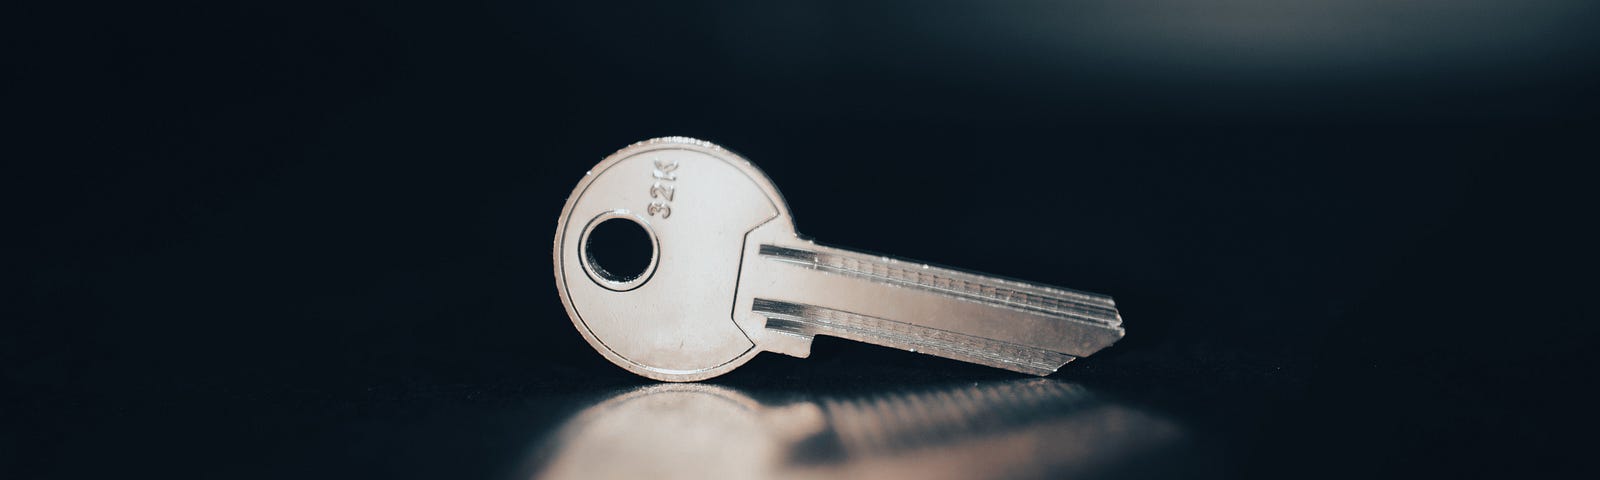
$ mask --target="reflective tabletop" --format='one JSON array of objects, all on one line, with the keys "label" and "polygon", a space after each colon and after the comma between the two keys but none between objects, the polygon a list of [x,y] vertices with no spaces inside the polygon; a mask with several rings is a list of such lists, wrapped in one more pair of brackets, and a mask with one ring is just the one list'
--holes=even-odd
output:
[{"label": "reflective tabletop", "polygon": [[535,451],[532,479],[612,478],[1052,478],[1102,473],[1144,458],[1182,435],[1181,427],[1157,416],[1100,398],[1087,388],[1054,379],[1018,379],[967,383],[858,395],[767,395],[711,384],[660,384],[624,389],[600,397],[594,404],[569,416]]}]

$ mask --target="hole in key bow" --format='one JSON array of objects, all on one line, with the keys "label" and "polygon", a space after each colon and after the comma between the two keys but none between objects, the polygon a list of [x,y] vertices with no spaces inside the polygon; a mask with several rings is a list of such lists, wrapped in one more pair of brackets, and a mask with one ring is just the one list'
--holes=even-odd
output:
[{"label": "hole in key bow", "polygon": [[654,242],[642,224],[627,216],[615,216],[600,221],[591,228],[585,241],[585,260],[593,273],[608,281],[623,284],[632,283],[646,273],[654,259]]}]

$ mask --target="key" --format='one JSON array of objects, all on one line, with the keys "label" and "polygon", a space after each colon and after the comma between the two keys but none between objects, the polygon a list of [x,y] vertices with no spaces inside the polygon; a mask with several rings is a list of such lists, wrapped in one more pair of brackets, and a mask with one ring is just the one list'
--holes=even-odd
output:
[{"label": "key", "polygon": [[[635,374],[662,381],[698,381],[725,374],[764,351],[806,358],[815,335],[832,336],[1042,376],[1115,343],[1124,333],[1116,305],[1109,296],[997,277],[817,244],[796,233],[787,205],[771,181],[749,161],[710,142],[669,136],[637,143],[608,156],[586,174],[568,199],[558,221],[553,254],[557,290],[576,329],[606,359]],[[636,238],[634,251],[618,250],[626,238]]]}]

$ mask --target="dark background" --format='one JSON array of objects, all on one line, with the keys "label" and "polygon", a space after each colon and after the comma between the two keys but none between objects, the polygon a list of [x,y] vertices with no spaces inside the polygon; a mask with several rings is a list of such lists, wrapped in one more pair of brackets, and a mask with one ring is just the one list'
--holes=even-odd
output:
[{"label": "dark background", "polygon": [[[1600,7],[1581,1],[1148,1],[1056,2],[710,2],[653,4],[477,2],[21,5],[7,30],[5,194],[6,272],[21,282],[5,291],[0,465],[11,479],[118,476],[498,478],[513,470],[530,443],[597,391],[645,383],[597,356],[570,325],[551,282],[550,243],[562,203],[584,171],[611,151],[652,136],[689,135],[719,143],[754,160],[785,193],[801,231],[824,242],[1115,295],[1128,323],[1125,341],[1054,375],[1183,423],[1190,437],[1158,477],[1567,475],[1592,469],[1590,346],[1595,342],[1593,201]],[[1014,378],[1010,373],[846,342],[821,340],[808,361],[767,354],[715,382],[751,390],[809,391]]]}]

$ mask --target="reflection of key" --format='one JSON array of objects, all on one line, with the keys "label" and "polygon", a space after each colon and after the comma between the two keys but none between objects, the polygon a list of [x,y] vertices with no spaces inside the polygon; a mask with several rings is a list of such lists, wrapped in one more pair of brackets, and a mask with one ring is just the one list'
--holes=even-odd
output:
[{"label": "reflection of key", "polygon": [[915,478],[920,479],[1117,477],[1106,473],[1142,463],[1149,453],[1182,437],[1182,429],[1166,420],[1098,396],[1085,388],[1045,378],[940,386],[897,387],[868,395],[816,395],[807,393],[753,392],[709,384],[656,384],[612,393],[574,414],[536,451],[528,468],[532,478],[542,480],[611,478],[664,480],[679,479],[844,479]]},{"label": "reflection of key", "polygon": [[[796,235],[786,204],[770,181],[748,161],[713,144],[674,136],[634,144],[606,158],[583,178],[569,199],[558,223],[554,254],[558,290],[577,329],[607,359],[639,375],[665,381],[696,381],[727,373],[763,350],[808,357],[813,335],[829,335],[1038,375],[1050,374],[1069,361],[1109,346],[1123,335],[1120,318],[1111,297],[995,277],[818,245]],[[635,252],[617,250],[630,235],[638,239]],[[638,261],[625,262],[632,252]]]}]

